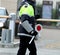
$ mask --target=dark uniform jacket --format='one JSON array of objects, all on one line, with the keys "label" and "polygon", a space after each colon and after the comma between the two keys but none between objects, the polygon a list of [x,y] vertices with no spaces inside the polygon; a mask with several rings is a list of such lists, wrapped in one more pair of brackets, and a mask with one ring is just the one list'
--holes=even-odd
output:
[{"label": "dark uniform jacket", "polygon": [[[20,17],[20,19],[21,23],[26,20],[28,20],[28,21],[32,27],[33,28],[35,29],[35,17],[30,17],[27,15]],[[21,24],[19,24],[18,29],[18,35],[21,36],[29,36],[31,34],[27,32]],[[34,4],[32,2],[28,2],[29,4],[33,6],[35,12]],[[21,10],[20,9],[22,6],[22,4],[23,6],[26,1],[22,2],[22,3],[19,9],[17,10]]]}]

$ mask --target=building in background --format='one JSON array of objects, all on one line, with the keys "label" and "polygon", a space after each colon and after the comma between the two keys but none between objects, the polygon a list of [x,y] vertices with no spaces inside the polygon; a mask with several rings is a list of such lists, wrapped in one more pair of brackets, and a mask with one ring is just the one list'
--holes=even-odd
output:
[{"label": "building in background", "polygon": [[14,12],[15,14],[17,7],[17,0],[0,0],[0,7],[5,7],[7,9],[9,13]]},{"label": "building in background", "polygon": [[36,0],[37,2],[37,4],[42,4],[43,1],[53,1],[53,8],[56,8],[56,2],[59,2],[60,0]]},{"label": "building in background", "polygon": [[[0,7],[3,7],[7,8],[7,9],[9,13],[14,12],[16,12],[17,7],[17,3],[23,1],[21,0],[0,0]],[[56,2],[60,1],[60,0],[44,0],[45,1],[53,1],[53,8],[57,7],[56,6]],[[42,4],[43,0],[37,0],[36,0],[37,4]]]},{"label": "building in background", "polygon": [[1,0],[0,1],[0,7],[1,5]]},{"label": "building in background", "polygon": [[53,1],[43,1],[42,12],[42,18],[49,19],[53,18],[52,17],[53,5]]}]

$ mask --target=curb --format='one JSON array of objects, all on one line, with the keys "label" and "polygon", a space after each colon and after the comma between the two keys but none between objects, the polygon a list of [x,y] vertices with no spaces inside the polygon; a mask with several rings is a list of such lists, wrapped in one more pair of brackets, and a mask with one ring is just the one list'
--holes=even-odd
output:
[{"label": "curb", "polygon": [[19,46],[19,42],[15,42],[11,43],[0,43],[0,48],[14,48]]}]

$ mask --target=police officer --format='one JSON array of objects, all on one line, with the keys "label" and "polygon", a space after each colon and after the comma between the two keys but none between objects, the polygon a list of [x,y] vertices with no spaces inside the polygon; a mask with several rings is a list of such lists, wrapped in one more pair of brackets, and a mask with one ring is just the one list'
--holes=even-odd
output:
[{"label": "police officer", "polygon": [[27,47],[28,48],[30,52],[29,55],[37,55],[36,47],[34,42],[34,38],[30,44],[29,43],[32,37],[37,35],[38,34],[35,30],[35,1],[33,0],[24,0],[26,1],[22,2],[23,3],[21,7],[20,6],[19,14],[21,22],[20,24],[19,22],[18,34],[20,38],[20,42],[19,49],[17,55],[25,55],[26,51]]}]

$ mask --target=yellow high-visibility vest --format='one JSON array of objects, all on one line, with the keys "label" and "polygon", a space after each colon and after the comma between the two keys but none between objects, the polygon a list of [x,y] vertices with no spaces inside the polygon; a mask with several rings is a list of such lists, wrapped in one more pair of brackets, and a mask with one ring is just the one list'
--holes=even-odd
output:
[{"label": "yellow high-visibility vest", "polygon": [[34,16],[34,8],[29,4],[28,3],[27,7],[25,3],[20,9],[19,14],[20,18],[23,14],[26,14],[31,17],[32,16]]}]

